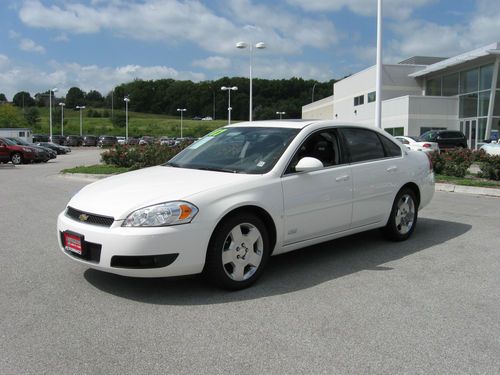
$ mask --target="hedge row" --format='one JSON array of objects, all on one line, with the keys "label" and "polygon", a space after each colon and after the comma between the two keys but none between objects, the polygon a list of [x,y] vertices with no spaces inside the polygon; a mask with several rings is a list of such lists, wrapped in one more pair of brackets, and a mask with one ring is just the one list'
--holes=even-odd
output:
[{"label": "hedge row", "polygon": [[441,174],[449,176],[460,177],[464,177],[467,173],[470,166],[474,163],[480,166],[479,177],[495,180],[500,180],[500,156],[495,156],[489,155],[483,150],[457,149],[445,152],[429,154],[433,164],[434,170],[437,174]]}]

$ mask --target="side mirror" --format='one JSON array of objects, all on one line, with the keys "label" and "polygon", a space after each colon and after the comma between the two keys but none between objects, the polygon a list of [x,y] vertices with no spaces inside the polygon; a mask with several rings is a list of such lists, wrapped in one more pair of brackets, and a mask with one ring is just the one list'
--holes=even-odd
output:
[{"label": "side mirror", "polygon": [[311,157],[304,157],[299,161],[295,168],[296,172],[308,172],[321,169],[324,167],[322,162],[319,160],[315,158]]}]

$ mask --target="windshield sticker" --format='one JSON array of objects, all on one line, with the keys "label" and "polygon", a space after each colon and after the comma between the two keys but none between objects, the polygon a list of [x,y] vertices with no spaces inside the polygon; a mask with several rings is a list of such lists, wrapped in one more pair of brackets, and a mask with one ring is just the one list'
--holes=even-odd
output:
[{"label": "windshield sticker", "polygon": [[259,161],[261,162],[257,163],[257,167],[262,167],[267,163],[264,161]]},{"label": "windshield sticker", "polygon": [[219,135],[227,131],[227,129],[225,128],[219,128],[221,129],[217,129],[213,131],[206,136],[210,137],[214,137]]},{"label": "windshield sticker", "polygon": [[207,135],[209,136],[206,136],[196,142],[192,144],[187,148],[191,149],[195,149],[199,148],[199,147],[213,139],[215,137]]}]

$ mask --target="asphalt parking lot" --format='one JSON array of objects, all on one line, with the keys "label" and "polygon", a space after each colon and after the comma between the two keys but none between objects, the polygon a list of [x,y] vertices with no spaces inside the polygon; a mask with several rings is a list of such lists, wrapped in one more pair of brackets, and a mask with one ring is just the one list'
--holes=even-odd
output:
[{"label": "asphalt parking lot", "polygon": [[431,205],[421,212],[418,226],[411,240],[404,243],[386,243],[375,230],[273,258],[258,285],[243,291],[230,293],[213,288],[199,278],[179,279],[132,279],[93,271],[71,261],[58,250],[56,235],[56,218],[72,195],[89,181],[64,178],[57,175],[62,168],[98,162],[100,150],[77,150],[44,165],[24,165],[14,168],[0,167],[2,186],[0,193],[0,374],[198,374],[391,374],[396,373],[423,374],[499,374],[500,367],[500,199],[453,193],[437,193]]}]

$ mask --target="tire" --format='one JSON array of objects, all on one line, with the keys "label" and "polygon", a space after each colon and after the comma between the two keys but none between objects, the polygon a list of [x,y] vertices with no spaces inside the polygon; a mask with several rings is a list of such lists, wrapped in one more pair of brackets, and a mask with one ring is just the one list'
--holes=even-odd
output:
[{"label": "tire", "polygon": [[216,227],[209,244],[204,273],[210,282],[220,287],[231,290],[238,290],[246,288],[253,284],[261,276],[270,255],[269,234],[264,222],[258,217],[251,213],[239,213],[225,219]]},{"label": "tire", "polygon": [[408,188],[403,188],[398,193],[394,201],[389,219],[386,225],[382,230],[382,232],[387,239],[394,241],[405,241],[411,236],[417,224],[418,212],[418,208],[416,196],[413,190]]},{"label": "tire", "polygon": [[22,164],[24,162],[23,157],[21,153],[16,152],[11,155],[11,160],[12,164],[17,165]]}]

